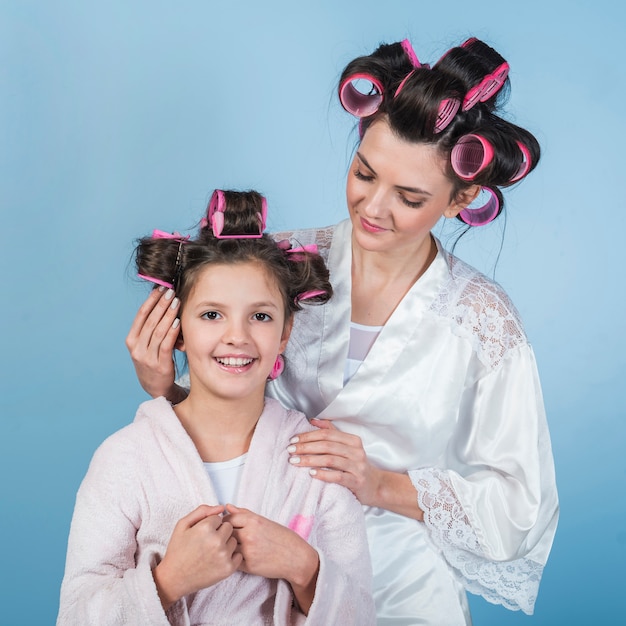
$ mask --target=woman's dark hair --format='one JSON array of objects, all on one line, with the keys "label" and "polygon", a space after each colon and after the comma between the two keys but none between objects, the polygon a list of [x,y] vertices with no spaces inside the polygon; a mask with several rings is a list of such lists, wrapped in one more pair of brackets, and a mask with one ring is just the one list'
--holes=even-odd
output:
[{"label": "woman's dark hair", "polygon": [[[536,139],[530,132],[501,118],[497,113],[508,96],[510,85],[508,75],[503,86],[484,102],[478,102],[466,111],[460,107],[449,124],[439,132],[436,125],[440,104],[448,98],[463,100],[470,90],[505,62],[504,58],[495,50],[482,41],[473,38],[448,51],[432,68],[426,65],[414,67],[401,42],[381,45],[370,55],[357,58],[348,64],[342,73],[339,85],[355,74],[368,74],[377,79],[383,87],[383,99],[377,111],[361,120],[360,127],[361,138],[374,122],[384,119],[397,136],[409,142],[434,144],[447,161],[447,175],[453,183],[453,198],[473,184],[490,187],[499,198],[501,211],[504,202],[499,187],[506,187],[521,179],[536,167],[540,157],[540,148]],[[450,162],[450,155],[459,138],[470,133],[480,135],[492,144],[494,152],[493,160],[470,181],[460,178],[454,171]],[[521,143],[528,152],[530,163],[523,176],[516,177],[526,157],[519,148]],[[398,88],[404,80],[401,90],[396,94]]]},{"label": "woman's dark hair", "polygon": [[[160,283],[172,284],[183,307],[201,271],[208,266],[221,264],[228,265],[253,262],[262,266],[275,281],[283,298],[286,321],[296,311],[301,309],[300,296],[308,292],[320,292],[303,300],[308,304],[322,304],[328,301],[332,294],[328,270],[322,258],[317,253],[299,249],[295,252],[290,252],[291,245],[287,242],[276,242],[265,233],[259,238],[219,238],[214,235],[212,226],[206,219],[201,222],[200,234],[193,240],[180,237],[164,238],[145,237],[139,240],[135,252],[137,270],[139,274]],[[255,191],[224,191],[225,205],[223,234],[259,235],[259,215],[262,211],[263,196]]]}]

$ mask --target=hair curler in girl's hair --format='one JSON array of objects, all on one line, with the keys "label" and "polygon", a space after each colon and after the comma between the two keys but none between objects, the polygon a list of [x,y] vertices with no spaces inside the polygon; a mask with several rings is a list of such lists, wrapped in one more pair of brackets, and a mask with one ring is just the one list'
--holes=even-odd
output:
[{"label": "hair curler in girl's hair", "polygon": [[142,279],[168,288],[174,288],[180,271],[182,258],[182,245],[188,241],[190,237],[189,235],[183,236],[178,232],[170,233],[161,230],[153,229],[152,239],[167,239],[179,241],[179,244],[173,270],[173,275],[171,279],[171,282],[154,276],[150,276],[138,272],[137,276]]},{"label": "hair curler in girl's hair", "polygon": [[224,213],[227,207],[224,191],[217,188],[213,193],[210,200],[207,211],[207,217],[201,221],[201,227],[211,225],[214,236],[219,239],[250,239],[261,238],[266,227],[267,211],[267,200],[262,196],[262,207],[261,212],[257,214],[259,222],[259,232],[253,234],[247,233],[235,233],[226,235],[222,234],[224,226]]}]

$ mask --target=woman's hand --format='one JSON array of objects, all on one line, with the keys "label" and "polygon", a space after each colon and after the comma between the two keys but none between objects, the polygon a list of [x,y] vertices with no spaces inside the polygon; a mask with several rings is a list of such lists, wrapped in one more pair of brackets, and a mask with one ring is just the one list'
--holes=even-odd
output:
[{"label": "woman's hand", "polygon": [[233,526],[233,535],[238,543],[237,550],[243,558],[239,570],[272,579],[284,579],[290,584],[301,610],[307,614],[313,600],[319,567],[319,556],[314,548],[296,533],[288,528],[243,508],[228,504],[226,508],[228,514],[224,518]]},{"label": "woman's hand", "polygon": [[177,318],[179,303],[172,289],[164,290],[157,288],[152,291],[137,313],[126,339],[126,345],[129,351],[140,383],[146,392],[153,397],[164,396],[173,403],[181,402],[186,396],[186,392],[175,384],[175,368],[173,352],[179,333],[179,323]]},{"label": "woman's hand", "polygon": [[222,518],[223,506],[214,506],[202,505],[177,522],[171,537],[164,557],[152,572],[162,604],[165,610],[182,597],[215,584],[226,578],[240,567],[243,555],[236,551],[237,541],[233,535],[233,526]]},{"label": "woman's hand", "polygon": [[342,432],[335,428],[329,420],[312,419],[311,423],[319,429],[298,435],[287,449],[290,454],[289,462],[299,466],[312,468],[309,472],[320,480],[340,484],[350,489],[360,502],[365,505],[377,506],[377,496],[382,478],[382,471],[371,464],[368,459],[361,440],[358,436]]},{"label": "woman's hand", "polygon": [[347,487],[363,505],[383,508],[417,520],[423,520],[423,512],[417,504],[417,494],[407,474],[384,470],[376,467],[368,459],[360,437],[340,431],[329,420],[311,419],[311,423],[319,429],[303,433],[292,439],[290,445],[287,449],[290,454],[289,462],[295,465],[310,468],[310,472],[315,478],[331,483],[336,483]]}]

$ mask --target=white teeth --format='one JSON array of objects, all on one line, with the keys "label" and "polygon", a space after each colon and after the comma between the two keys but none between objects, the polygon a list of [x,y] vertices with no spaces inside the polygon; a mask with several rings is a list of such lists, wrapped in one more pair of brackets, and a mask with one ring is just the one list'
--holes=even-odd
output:
[{"label": "white teeth", "polygon": [[224,357],[226,358],[215,358],[220,364],[228,366],[234,366],[239,367],[247,365],[253,362],[254,359],[249,358]]}]

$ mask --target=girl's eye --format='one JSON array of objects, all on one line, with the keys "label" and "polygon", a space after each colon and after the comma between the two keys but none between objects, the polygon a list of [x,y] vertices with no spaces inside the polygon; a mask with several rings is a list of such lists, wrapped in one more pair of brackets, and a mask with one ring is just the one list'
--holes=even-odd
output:
[{"label": "girl's eye", "polygon": [[201,316],[201,318],[209,320],[216,320],[221,316],[215,311],[208,311]]},{"label": "girl's eye", "polygon": [[354,170],[354,176],[359,180],[365,181],[368,182],[373,180],[373,176],[364,174],[358,167]]},{"label": "girl's eye", "polygon": [[267,314],[265,313],[258,313],[254,314],[254,320],[262,322],[271,321],[272,318]]}]

